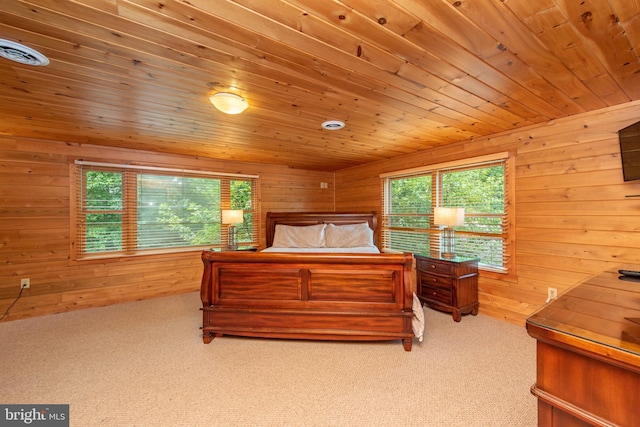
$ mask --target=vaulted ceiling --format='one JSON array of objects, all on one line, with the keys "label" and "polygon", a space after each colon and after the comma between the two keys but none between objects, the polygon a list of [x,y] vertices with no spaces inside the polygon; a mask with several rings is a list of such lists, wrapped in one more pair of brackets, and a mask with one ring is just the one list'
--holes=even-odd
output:
[{"label": "vaulted ceiling", "polygon": [[[0,58],[0,134],[102,145],[331,171],[640,99],[640,0],[216,0],[160,1],[138,0],[31,1],[3,0],[0,4],[0,39],[18,42],[47,56],[48,66],[31,66]],[[238,115],[221,114],[207,99],[216,92],[233,92],[247,99],[250,108]],[[347,126],[340,130],[323,130],[320,124],[327,120],[343,120]]]}]

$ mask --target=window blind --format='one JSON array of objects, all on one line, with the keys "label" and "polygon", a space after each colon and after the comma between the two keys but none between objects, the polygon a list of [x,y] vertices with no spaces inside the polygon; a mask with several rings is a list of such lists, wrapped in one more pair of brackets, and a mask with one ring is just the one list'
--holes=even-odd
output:
[{"label": "window blind", "polygon": [[508,172],[504,160],[500,160],[451,169],[439,170],[442,181],[442,189],[440,206],[449,207],[465,207],[465,218],[464,225],[456,227],[456,254],[467,257],[479,257],[484,265],[499,268],[504,268],[506,261],[505,257],[507,253],[505,246],[507,241],[508,227],[507,197],[505,184]]},{"label": "window blind", "polygon": [[499,156],[487,156],[466,161],[437,165],[432,168],[422,168],[381,175],[381,182],[383,206],[382,231],[382,244],[385,249],[400,250],[416,253],[428,253],[440,251],[440,229],[433,223],[433,211],[436,206],[465,208],[465,224],[456,228],[456,254],[467,257],[478,257],[483,267],[500,271],[507,270],[509,251],[509,216],[510,196],[507,183],[511,177],[507,164],[508,158],[506,152]]},{"label": "window blind", "polygon": [[243,209],[243,224],[237,224],[239,245],[257,246],[259,229],[259,210],[257,194],[257,176],[240,175],[161,168],[86,162],[76,162],[74,168],[76,193],[74,222],[77,230],[74,243],[76,257],[80,259],[93,256],[114,256],[133,255],[153,251],[204,246],[211,247],[222,247],[226,246],[228,226],[221,224],[221,209]]}]

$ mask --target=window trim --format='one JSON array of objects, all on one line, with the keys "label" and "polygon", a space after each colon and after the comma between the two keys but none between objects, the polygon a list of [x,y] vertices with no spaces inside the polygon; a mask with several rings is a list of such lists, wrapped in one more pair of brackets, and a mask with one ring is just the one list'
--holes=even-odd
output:
[{"label": "window trim", "polygon": [[241,178],[249,178],[258,179],[259,175],[240,174],[216,172],[200,170],[183,169],[149,166],[144,165],[111,163],[87,161],[79,159],[73,161],[73,164],[78,165],[104,167],[109,168],[130,169],[154,171],[161,171],[166,172],[199,175],[222,176]]},{"label": "window trim", "polygon": [[[69,163],[70,191],[70,253],[69,262],[73,264],[112,261],[122,261],[140,259],[146,257],[164,255],[169,256],[177,254],[199,252],[211,248],[212,245],[185,246],[165,248],[145,249],[133,252],[120,251],[114,252],[106,252],[91,254],[80,254],[82,244],[78,241],[80,233],[79,229],[82,225],[79,218],[80,208],[78,204],[78,194],[85,191],[78,180],[78,167],[83,166],[124,170],[125,174],[130,170],[135,170],[143,172],[158,172],[162,174],[179,174],[195,176],[227,177],[231,179],[246,180],[252,180],[255,184],[253,199],[256,203],[252,210],[253,214],[253,221],[254,237],[259,237],[260,223],[260,214],[259,175],[229,173],[187,169],[160,167],[148,165],[125,163],[113,163],[94,161],[86,161],[82,159],[71,159]],[[123,187],[123,216],[135,214],[125,208],[126,198],[131,197]],[[226,243],[226,234],[222,240]],[[127,232],[123,227],[123,234]]]},{"label": "window trim", "polygon": [[511,152],[500,152],[493,154],[458,160],[417,167],[413,168],[390,172],[380,174],[379,178],[389,178],[387,177],[399,178],[403,176],[409,176],[419,174],[423,172],[431,172],[435,170],[456,168],[459,167],[471,167],[477,164],[487,163],[492,161],[507,160],[511,158]]}]

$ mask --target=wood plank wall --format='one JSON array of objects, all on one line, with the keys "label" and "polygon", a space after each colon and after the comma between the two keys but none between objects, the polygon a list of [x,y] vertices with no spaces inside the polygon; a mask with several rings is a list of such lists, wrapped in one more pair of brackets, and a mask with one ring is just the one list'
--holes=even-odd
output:
[{"label": "wood plank wall", "polygon": [[640,263],[640,198],[625,197],[640,194],[640,181],[623,183],[617,131],[640,120],[640,102],[634,102],[485,138],[481,138],[367,165],[338,171],[336,175],[336,209],[381,210],[380,173],[512,150],[516,153],[515,209],[516,243],[515,281],[508,281],[480,275],[480,312],[523,325],[527,316],[545,303],[548,287],[555,287],[562,292],[590,276],[623,263]]},{"label": "wood plank wall", "polygon": [[[4,320],[9,320],[196,290],[199,286],[201,267],[199,252],[167,256],[160,255],[122,262],[76,265],[69,262],[69,182],[67,162],[74,156],[115,162],[135,160],[161,166],[261,175],[261,198],[263,218],[267,211],[380,210],[380,173],[509,150],[516,151],[516,281],[495,279],[480,275],[480,312],[517,323],[544,303],[547,287],[555,287],[561,292],[591,275],[622,263],[640,263],[640,198],[625,197],[640,193],[640,182],[622,182],[617,130],[640,120],[640,102],[633,102],[540,125],[371,164],[343,170],[333,173],[299,170],[282,167],[173,156],[60,142],[0,137],[0,314],[4,312],[17,296],[21,277],[30,277],[31,285]],[[329,189],[321,190],[319,182],[327,182]],[[264,242],[264,223],[260,237]]]},{"label": "wood plank wall", "polygon": [[[0,317],[19,294],[20,278],[30,278],[31,286],[11,309],[5,321],[178,293],[199,290],[202,268],[199,251],[176,254],[148,256],[137,259],[74,264],[70,262],[69,174],[68,163],[72,157],[109,162],[140,162],[156,166],[259,175],[262,211],[261,242],[265,241],[264,217],[267,211],[334,211],[334,173],[300,170],[285,167],[184,157],[61,142],[0,137],[0,274]],[[328,183],[328,189],[321,189],[321,182]],[[194,307],[195,316],[199,307]]]}]

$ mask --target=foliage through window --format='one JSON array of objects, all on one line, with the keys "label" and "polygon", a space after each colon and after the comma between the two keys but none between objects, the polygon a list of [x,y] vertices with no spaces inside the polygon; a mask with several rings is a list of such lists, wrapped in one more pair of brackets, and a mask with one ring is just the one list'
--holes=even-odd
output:
[{"label": "foliage through window", "polygon": [[110,165],[85,162],[78,162],[74,165],[76,194],[75,223],[77,230],[75,242],[75,251],[77,258],[130,255],[153,251],[204,246],[209,247],[225,247],[227,240],[227,225],[221,224],[221,209],[243,209],[243,224],[236,224],[239,246],[257,246],[258,234],[257,177],[240,175],[212,174],[165,169]]},{"label": "foliage through window", "polygon": [[497,159],[477,161],[470,161],[465,164],[447,165],[383,175],[382,182],[384,211],[382,225],[382,235],[383,247],[388,249],[427,254],[441,251],[440,228],[434,224],[433,215],[434,207],[465,207],[464,225],[456,227],[456,242],[455,251],[458,256],[479,258],[481,267],[498,271],[507,271],[509,231],[508,175],[507,158],[505,153]]}]

